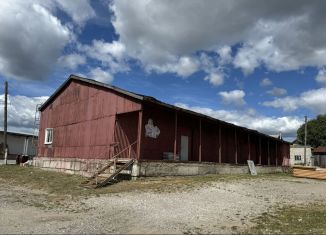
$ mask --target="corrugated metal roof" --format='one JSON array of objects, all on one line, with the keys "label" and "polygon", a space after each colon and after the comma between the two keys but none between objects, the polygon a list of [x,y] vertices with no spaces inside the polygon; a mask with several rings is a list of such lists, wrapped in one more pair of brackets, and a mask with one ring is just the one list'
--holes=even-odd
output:
[{"label": "corrugated metal roof", "polygon": [[[33,134],[23,133],[15,132],[7,131],[7,135],[11,135],[22,136],[29,137],[33,137],[33,136],[37,138],[39,136],[34,136]],[[0,135],[3,135],[4,133],[4,131],[2,130],[0,130]]]},{"label": "corrugated metal roof", "polygon": [[326,153],[326,146],[320,146],[318,147],[313,149],[313,153],[316,154],[322,153]]},{"label": "corrugated metal roof", "polygon": [[246,131],[259,134],[263,136],[277,140],[281,142],[290,143],[278,138],[273,137],[257,131],[240,126],[235,125],[206,115],[189,110],[172,105],[158,100],[153,97],[139,94],[135,93],[107,84],[90,79],[81,77],[76,75],[72,74],[43,104],[39,109],[41,111],[45,109],[58,95],[70,82],[74,80],[101,87],[108,89],[127,96],[133,98],[142,102],[146,102],[156,104],[167,108],[172,109],[186,113],[200,117],[213,121],[217,121],[227,125],[237,127]]}]

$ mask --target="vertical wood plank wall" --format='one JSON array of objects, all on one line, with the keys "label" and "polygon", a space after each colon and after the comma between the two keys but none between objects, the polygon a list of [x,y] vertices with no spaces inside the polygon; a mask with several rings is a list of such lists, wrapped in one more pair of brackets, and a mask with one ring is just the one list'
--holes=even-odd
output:
[{"label": "vertical wood plank wall", "polygon": [[[87,85],[77,81],[72,81],[42,113],[40,127],[38,154],[43,157],[86,158],[108,158],[133,142],[140,138],[139,155],[141,159],[156,160],[162,160],[164,152],[169,152],[176,155],[180,155],[181,141],[181,136],[188,136],[188,161],[196,161],[245,164],[249,158],[257,164],[268,165],[280,165],[284,157],[289,157],[289,144],[268,136],[249,130],[216,120],[211,120],[168,108],[149,102],[141,103],[130,98],[92,85]],[[145,126],[150,118],[160,130],[160,135],[156,138],[145,137]],[[44,145],[45,128],[54,128],[54,140],[52,146]],[[141,117],[141,135],[138,137],[138,117]],[[137,148],[135,145],[132,150],[132,158],[137,155]],[[143,110],[140,116],[139,110]]]}]

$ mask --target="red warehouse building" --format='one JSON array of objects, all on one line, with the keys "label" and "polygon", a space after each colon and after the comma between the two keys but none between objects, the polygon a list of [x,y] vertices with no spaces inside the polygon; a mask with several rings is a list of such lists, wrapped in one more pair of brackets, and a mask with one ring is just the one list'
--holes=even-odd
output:
[{"label": "red warehouse building", "polygon": [[[151,97],[137,94],[109,85],[76,76],[72,74],[40,108],[41,116],[39,132],[38,155],[36,159],[37,165],[46,167],[54,167],[58,168],[58,164],[71,164],[78,160],[84,162],[101,162],[115,157],[124,158],[132,158],[139,161],[150,160],[176,160],[181,163],[190,162],[205,162],[239,164],[246,164],[248,159],[252,160],[258,165],[281,165],[284,157],[289,158],[289,143],[285,141],[242,127],[238,126],[191,111],[161,102]],[[53,165],[49,160],[62,160]],[[88,170],[75,164],[74,168],[78,167],[82,170]],[[43,164],[47,160],[47,166]]]}]

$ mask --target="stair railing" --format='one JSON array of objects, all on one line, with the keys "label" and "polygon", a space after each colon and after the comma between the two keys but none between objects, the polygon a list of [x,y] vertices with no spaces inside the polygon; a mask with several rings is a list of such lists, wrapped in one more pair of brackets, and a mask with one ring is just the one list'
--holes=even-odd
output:
[{"label": "stair railing", "polygon": [[103,172],[109,167],[113,165],[112,164],[113,162],[114,172],[116,171],[116,166],[117,160],[120,155],[127,150],[128,150],[128,157],[131,158],[131,152],[132,146],[133,146],[139,141],[136,141],[134,142],[113,156],[112,158],[108,159],[108,164],[107,164],[99,170],[100,169],[96,169],[96,170],[90,178],[91,179],[97,178],[97,174],[98,175]]},{"label": "stair railing", "polygon": [[133,142],[133,143],[129,145],[125,148],[113,156],[110,160],[112,160],[118,158],[118,156],[119,156],[124,152],[127,150],[128,150],[128,158],[131,158],[131,152],[132,146],[136,144],[138,141],[137,141]]}]

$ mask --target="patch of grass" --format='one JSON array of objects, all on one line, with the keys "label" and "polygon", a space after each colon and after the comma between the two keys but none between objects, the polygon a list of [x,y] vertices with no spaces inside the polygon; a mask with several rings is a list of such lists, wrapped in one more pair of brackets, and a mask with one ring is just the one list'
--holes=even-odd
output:
[{"label": "patch of grass", "polygon": [[0,166],[0,182],[12,185],[18,185],[46,191],[47,193],[54,194],[62,195],[67,194],[75,196],[79,196],[82,191],[79,187],[80,184],[85,178],[75,175],[71,175],[55,172],[42,170],[37,168],[29,167],[22,167],[14,165],[10,165],[6,166]]},{"label": "patch of grass", "polygon": [[273,213],[265,213],[260,216],[253,221],[256,225],[245,233],[252,234],[326,234],[326,204],[307,204],[309,205],[304,205],[280,208]]},{"label": "patch of grass", "polygon": [[79,186],[85,179],[84,177],[76,175],[71,175],[58,172],[43,170],[32,167],[22,167],[9,165],[11,166],[0,166],[0,183],[22,185],[36,189],[41,189],[51,194],[62,195],[60,196],[69,195],[72,197],[99,195],[105,193],[113,193],[128,192],[137,190],[146,191],[146,190],[158,192],[173,192],[185,189],[191,189],[216,182],[233,182],[241,180],[258,179],[264,179],[277,180],[283,178],[288,178],[291,176],[282,173],[276,174],[260,174],[257,176],[252,176],[248,174],[220,175],[189,176],[179,177],[164,177],[142,178],[132,181],[123,181],[103,188],[95,189],[86,189]]},{"label": "patch of grass", "polygon": [[[87,178],[77,175],[73,175],[31,167],[24,167],[9,165],[6,166],[0,166],[0,185],[3,189],[7,189],[10,194],[11,201],[37,207],[41,209],[50,210],[57,209],[74,212],[90,210],[87,206],[81,205],[82,199],[92,196],[99,196],[103,194],[139,191],[143,192],[148,191],[162,193],[173,193],[179,191],[200,189],[200,187],[206,186],[218,182],[234,182],[253,179],[280,180],[290,179],[290,176],[286,174],[261,174],[257,176],[252,176],[248,174],[228,175],[213,175],[195,176],[173,177],[163,177],[141,178],[136,180],[124,181],[103,188],[95,189],[87,189],[79,186]],[[29,190],[11,188],[11,186],[22,186]]]}]

